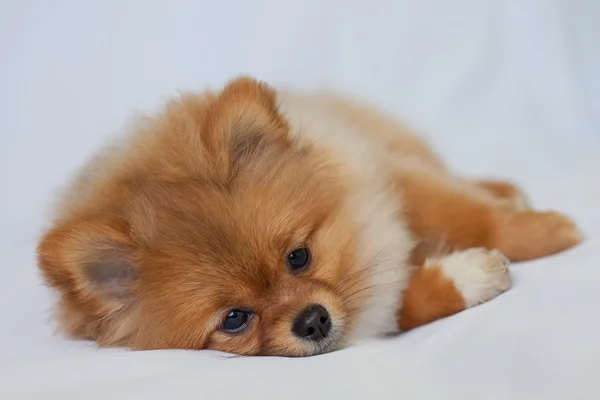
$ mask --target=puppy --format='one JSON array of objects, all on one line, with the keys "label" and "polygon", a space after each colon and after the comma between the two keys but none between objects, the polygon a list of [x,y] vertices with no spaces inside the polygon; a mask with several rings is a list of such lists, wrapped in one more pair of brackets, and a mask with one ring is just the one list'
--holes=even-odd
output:
[{"label": "puppy", "polygon": [[223,91],[184,95],[170,102],[160,114],[140,122],[133,133],[103,150],[88,163],[63,195],[55,221],[38,246],[39,265],[47,284],[58,291],[57,318],[61,330],[70,337],[95,340],[100,346],[124,346],[136,349],[211,349],[245,355],[309,356],[336,350],[356,342],[409,329],[443,318],[493,298],[510,287],[509,261],[528,260],[556,253],[579,243],[583,238],[572,221],[559,213],[531,211],[520,191],[509,182],[473,181],[453,175],[423,141],[395,121],[366,106],[334,95],[280,92],[244,76],[227,84]]}]

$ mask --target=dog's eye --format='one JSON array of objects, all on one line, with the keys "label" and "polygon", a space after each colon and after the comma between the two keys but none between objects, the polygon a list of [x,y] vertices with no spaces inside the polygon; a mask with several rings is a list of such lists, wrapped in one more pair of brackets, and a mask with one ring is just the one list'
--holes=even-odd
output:
[{"label": "dog's eye", "polygon": [[310,263],[311,259],[311,255],[309,249],[305,247],[301,247],[289,253],[287,262],[292,272],[298,272],[306,268]]},{"label": "dog's eye", "polygon": [[221,330],[228,333],[234,333],[242,331],[247,325],[252,313],[251,311],[246,311],[237,309],[233,309],[228,312],[224,318],[221,325]]}]

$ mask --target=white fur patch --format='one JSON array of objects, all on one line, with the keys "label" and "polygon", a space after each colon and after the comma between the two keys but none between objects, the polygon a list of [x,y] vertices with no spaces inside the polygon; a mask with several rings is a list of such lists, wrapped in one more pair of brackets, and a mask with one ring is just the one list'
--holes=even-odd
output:
[{"label": "white fur patch", "polygon": [[494,250],[489,251],[482,248],[474,248],[452,254],[443,258],[428,260],[425,265],[426,268],[439,267],[443,270],[444,275],[453,281],[455,286],[462,294],[467,307],[478,305],[495,297],[508,289],[512,283],[508,267],[509,261],[500,251]]}]

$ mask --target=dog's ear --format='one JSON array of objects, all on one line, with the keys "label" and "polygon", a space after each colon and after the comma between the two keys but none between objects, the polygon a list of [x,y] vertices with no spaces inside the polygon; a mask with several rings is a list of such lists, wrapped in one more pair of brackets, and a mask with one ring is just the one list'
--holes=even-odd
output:
[{"label": "dog's ear", "polygon": [[209,153],[225,164],[234,164],[245,158],[249,157],[269,145],[276,144],[285,146],[287,142],[288,125],[285,120],[278,112],[278,107],[275,92],[266,84],[247,77],[242,77],[228,83],[209,108],[203,131],[203,138],[204,144]]},{"label": "dog's ear", "polygon": [[39,266],[48,284],[59,290],[66,300],[76,304],[89,315],[102,316],[119,309],[132,301],[137,272],[132,260],[134,246],[127,234],[127,227],[123,222],[93,219],[83,219],[59,224],[44,236],[37,248]]}]

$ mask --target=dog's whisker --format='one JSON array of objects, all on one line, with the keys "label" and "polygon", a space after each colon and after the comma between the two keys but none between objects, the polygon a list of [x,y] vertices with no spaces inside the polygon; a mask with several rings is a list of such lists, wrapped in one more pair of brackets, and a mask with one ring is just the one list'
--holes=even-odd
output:
[{"label": "dog's whisker", "polygon": [[341,292],[346,292],[368,279],[372,278],[380,274],[382,274],[396,270],[399,267],[394,266],[394,267],[383,270],[377,271],[373,271],[373,272],[362,277],[358,280],[354,282],[349,286],[342,289]]},{"label": "dog's whisker", "polygon": [[[363,267],[355,271],[335,286],[339,288],[349,280],[350,280],[356,275],[354,274],[359,274],[364,272],[375,268],[378,264],[372,265],[370,264],[377,259],[377,258],[387,247],[387,245],[380,250],[368,261],[363,265]],[[355,262],[353,265],[352,263],[352,267],[353,269],[356,264]],[[386,262],[384,261],[380,261],[380,263],[382,262]]]},{"label": "dog's whisker", "polygon": [[[384,259],[373,265],[371,267],[360,270],[354,272],[342,282],[342,284],[337,285],[337,289],[343,291],[351,289],[355,285],[365,280],[378,274],[383,272],[387,272],[398,268],[397,266],[381,271],[375,270],[375,268],[384,263],[390,260],[388,259]],[[358,281],[353,280],[359,275],[361,275]],[[348,287],[344,285],[349,283],[352,285]]]}]

